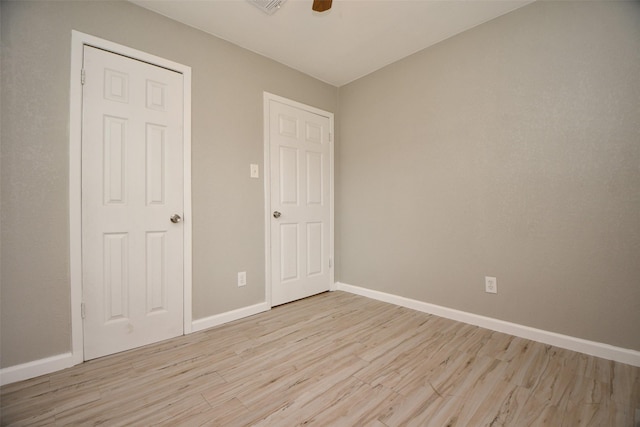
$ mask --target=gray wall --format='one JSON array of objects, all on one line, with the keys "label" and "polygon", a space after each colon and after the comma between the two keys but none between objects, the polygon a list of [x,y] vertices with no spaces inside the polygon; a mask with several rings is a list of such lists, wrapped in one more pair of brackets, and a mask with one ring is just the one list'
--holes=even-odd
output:
[{"label": "gray wall", "polygon": [[[1,366],[6,367],[70,351],[71,331],[70,308],[68,202],[69,89],[71,29],[77,30],[172,60],[192,67],[192,91],[193,305],[194,320],[264,301],[264,255],[263,180],[249,179],[249,163],[263,163],[263,91],[267,91],[330,111],[336,111],[337,89],[275,62],[126,2],[2,2],[1,32],[2,42],[1,207]],[[248,286],[241,288],[236,287],[237,271],[248,271]]]},{"label": "gray wall", "polygon": [[[538,2],[461,34],[339,89],[338,204],[340,281],[482,315],[640,351],[640,53],[640,2]],[[484,294],[484,275],[497,276],[499,294]]]},{"label": "gray wall", "polygon": [[[537,2],[439,44],[337,90],[328,85],[228,43],[124,2],[2,2],[1,161],[1,223],[0,303],[1,367],[10,366],[70,351],[68,204],[68,149],[70,33],[71,28],[189,65],[193,68],[193,143],[194,319],[205,317],[263,301],[264,289],[263,181],[248,179],[248,163],[262,163],[262,94],[265,90],[337,113],[336,224],[337,280],[453,308],[640,351],[640,191],[640,2]],[[489,295],[483,292],[485,274],[498,276],[499,294]],[[237,289],[235,274],[247,270],[250,285]]]}]

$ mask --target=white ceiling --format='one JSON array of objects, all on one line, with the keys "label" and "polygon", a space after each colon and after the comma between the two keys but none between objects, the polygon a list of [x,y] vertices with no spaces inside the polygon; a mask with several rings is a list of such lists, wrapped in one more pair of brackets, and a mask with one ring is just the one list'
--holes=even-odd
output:
[{"label": "white ceiling", "polygon": [[311,11],[312,0],[288,0],[272,15],[268,15],[244,0],[130,0],[136,4],[270,58],[335,86],[343,85],[447,38],[532,2],[534,0],[333,0],[333,8],[324,14]]}]

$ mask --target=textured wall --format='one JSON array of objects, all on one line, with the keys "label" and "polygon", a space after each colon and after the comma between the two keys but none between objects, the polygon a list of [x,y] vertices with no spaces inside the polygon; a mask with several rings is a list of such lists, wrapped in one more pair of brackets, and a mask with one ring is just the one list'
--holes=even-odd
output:
[{"label": "textured wall", "polygon": [[[536,2],[420,52],[339,89],[338,201],[339,261],[338,281],[564,334],[640,350],[640,102],[640,2]],[[499,294],[484,294],[484,275],[497,276]]]},{"label": "textured wall", "polygon": [[[193,306],[194,320],[264,301],[264,209],[263,180],[249,179],[249,163],[263,163],[263,90],[330,111],[336,110],[337,89],[270,60],[126,2],[62,2],[2,2],[2,110],[1,183],[2,187],[1,326],[1,366],[6,367],[71,351],[68,214],[69,94],[71,29],[77,30],[178,62],[192,67],[192,188],[193,210]],[[248,286],[241,288],[236,287],[237,271],[248,271]]]}]

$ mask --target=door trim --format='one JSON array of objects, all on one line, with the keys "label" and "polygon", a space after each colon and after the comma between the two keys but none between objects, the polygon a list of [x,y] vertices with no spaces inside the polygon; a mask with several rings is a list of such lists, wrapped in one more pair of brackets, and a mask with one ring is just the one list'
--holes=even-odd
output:
[{"label": "door trim", "polygon": [[82,293],[82,244],[81,185],[82,99],[81,71],[83,66],[83,50],[85,45],[91,46],[155,65],[183,74],[184,94],[183,102],[184,192],[184,238],[183,303],[184,307],[183,328],[184,335],[192,332],[192,236],[191,187],[191,68],[181,64],[87,34],[72,30],[70,80],[69,167],[69,225],[70,247],[70,292],[72,332],[71,337],[71,347],[73,363],[78,364],[84,361],[83,338],[83,321],[81,313]]},{"label": "door trim", "polygon": [[335,139],[334,124],[334,114],[305,104],[282,97],[265,91],[263,94],[263,106],[264,117],[263,121],[264,135],[264,164],[263,168],[265,204],[264,219],[265,217],[265,301],[272,308],[271,253],[271,173],[270,167],[271,163],[270,154],[270,110],[269,105],[270,101],[275,101],[295,108],[302,109],[329,119],[329,128],[330,136],[329,140],[330,158],[330,209],[329,254],[331,265],[329,272],[329,290],[336,290],[334,273],[335,269],[334,242],[334,143]]}]

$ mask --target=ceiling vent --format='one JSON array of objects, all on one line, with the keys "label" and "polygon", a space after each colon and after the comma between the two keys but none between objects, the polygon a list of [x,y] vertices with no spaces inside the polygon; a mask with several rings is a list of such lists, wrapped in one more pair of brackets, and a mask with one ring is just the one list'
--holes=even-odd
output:
[{"label": "ceiling vent", "polygon": [[246,0],[255,6],[259,9],[266,13],[266,14],[271,15],[277,11],[280,7],[286,0]]}]

